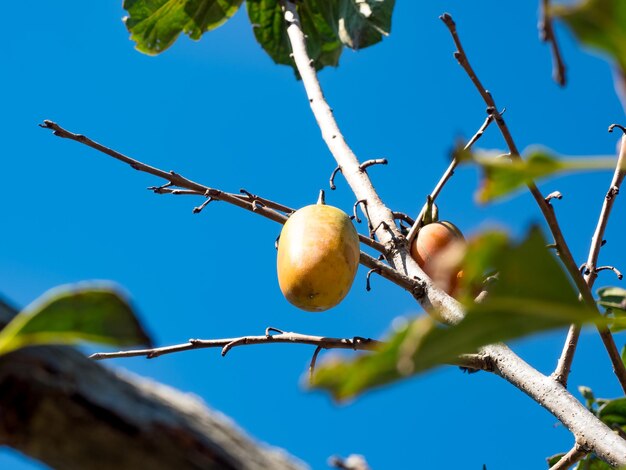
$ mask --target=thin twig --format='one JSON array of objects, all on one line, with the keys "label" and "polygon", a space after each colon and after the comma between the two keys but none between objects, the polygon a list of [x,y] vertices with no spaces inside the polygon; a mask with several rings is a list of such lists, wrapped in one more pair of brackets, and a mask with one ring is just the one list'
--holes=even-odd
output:
[{"label": "thin twig", "polygon": [[340,166],[337,166],[333,171],[329,179],[329,185],[331,190],[335,190],[336,188],[334,181],[335,178],[338,172],[341,172],[342,170]]},{"label": "thin twig", "polygon": [[[157,348],[122,351],[92,354],[90,358],[96,360],[116,358],[143,357],[150,359],[169,354],[185,351],[210,348],[222,348],[222,356],[226,355],[232,348],[240,346],[261,344],[284,343],[289,343],[313,345],[325,349],[371,350],[381,343],[375,339],[357,337],[353,338],[336,338],[303,334],[278,330],[277,334],[271,334],[207,340],[193,339],[185,343]],[[276,330],[272,328],[270,332]]]},{"label": "thin twig", "polygon": [[385,158],[380,158],[382,159],[374,159],[368,160],[360,164],[360,168],[363,172],[364,171],[369,167],[375,165],[387,165],[389,161]]},{"label": "thin twig", "polygon": [[[616,165],[616,169],[603,203],[591,244],[587,260],[583,265],[584,269],[583,274],[586,285],[591,289],[597,277],[599,270],[596,266],[600,251],[604,243],[604,235],[617,194],[626,174],[626,136],[622,136],[620,150]],[[564,347],[552,377],[566,387],[580,332],[580,326],[572,325],[569,330]],[[610,332],[607,328],[599,328],[600,335],[604,343],[611,360],[615,373],[618,378],[623,389],[626,393],[626,369]],[[617,126],[611,126],[610,131]]]},{"label": "thin twig", "polygon": [[[447,182],[452,177],[459,162],[457,157],[455,156],[429,196],[433,202],[434,202]],[[427,210],[428,204],[425,204],[416,218],[413,222],[408,234],[406,238],[409,243],[414,239],[423,224],[423,218]],[[493,120],[493,115],[489,114],[482,125],[474,135],[467,143],[464,148],[464,150],[469,150],[474,144],[484,133],[487,128]]]},{"label": "thin twig", "polygon": [[[243,194],[229,193],[194,182],[175,172],[169,172],[156,168],[134,159],[103,145],[98,143],[83,135],[73,133],[63,128],[54,122],[46,120],[40,127],[53,130],[54,135],[72,140],[88,146],[127,164],[136,170],[150,174],[169,181],[161,186],[154,186],[147,188],[159,194],[190,195],[209,197],[215,200],[220,200],[263,216],[281,224],[286,222],[287,216],[276,211],[292,214],[295,210],[287,206],[247,192],[243,190]],[[385,247],[378,242],[359,233],[359,238],[362,243],[382,253],[386,252]],[[186,189],[176,189],[171,187],[174,186]]]},{"label": "thin twig", "polygon": [[561,192],[559,191],[553,191],[545,197],[545,201],[549,203],[552,199],[556,199],[561,200],[562,198],[563,197]]},{"label": "thin twig", "polygon": [[598,273],[605,270],[609,270],[611,271],[617,276],[618,280],[622,280],[623,279],[623,275],[616,267],[607,265],[608,266],[601,266],[596,268],[594,272]]},{"label": "thin twig", "polygon": [[576,463],[583,459],[588,453],[580,446],[577,443],[573,448],[564,455],[556,464],[552,466],[549,470],[566,470]]},{"label": "thin twig", "polygon": [[309,380],[312,381],[313,376],[317,359],[318,356],[322,349],[323,349],[322,346],[318,345],[315,350],[310,362],[309,371]]},{"label": "thin twig", "polygon": [[544,42],[549,43],[551,50],[553,66],[552,76],[556,83],[563,87],[566,83],[566,69],[554,30],[552,18],[549,11],[550,5],[550,0],[540,0],[538,30],[539,28],[540,39]]}]

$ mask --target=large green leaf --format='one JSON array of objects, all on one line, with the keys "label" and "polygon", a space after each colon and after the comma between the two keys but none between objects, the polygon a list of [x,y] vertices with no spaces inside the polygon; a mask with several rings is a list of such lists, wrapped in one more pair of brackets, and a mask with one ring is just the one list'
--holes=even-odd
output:
[{"label": "large green leaf", "polygon": [[[388,35],[391,27],[391,16],[396,0],[302,0],[297,3],[297,8],[301,21],[302,30],[306,36],[307,50],[317,70],[329,65],[337,66],[344,45],[356,49],[367,47],[379,42],[383,36]],[[254,29],[255,36],[264,49],[276,63],[295,66],[290,56],[291,50],[279,0],[247,0],[247,9],[249,17]]]},{"label": "large green leaf", "polygon": [[[333,2],[326,2],[322,0],[308,0],[297,5],[304,33],[307,37],[307,52],[314,61],[317,70],[327,65],[337,66],[342,49],[342,45],[332,25],[336,22],[335,10],[332,6]],[[247,5],[247,10],[257,40],[274,61],[279,64],[294,65],[291,55],[291,48],[287,34],[282,10],[278,0],[248,0]]]},{"label": "large green leaf", "polygon": [[133,345],[151,345],[151,341],[141,326],[123,295],[111,285],[103,283],[83,283],[70,286],[64,286],[49,291],[14,317],[0,333],[0,355],[25,346],[43,344],[73,344],[82,341],[122,346]]},{"label": "large green leaf", "polygon": [[584,0],[575,5],[552,5],[551,12],[566,23],[572,30],[580,41],[589,46],[607,53],[615,61],[622,71],[626,73],[626,2],[622,0]]},{"label": "large green leaf", "polygon": [[518,244],[501,242],[501,236],[487,235],[471,242],[463,269],[472,272],[496,270],[499,280],[493,284],[487,297],[481,304],[465,301],[467,315],[457,326],[441,327],[429,316],[420,317],[401,330],[394,333],[378,351],[361,355],[351,359],[335,359],[320,366],[313,376],[312,386],[330,391],[337,400],[347,399],[369,389],[424,371],[441,364],[454,362],[460,354],[476,352],[483,345],[509,340],[541,331],[587,322],[603,323],[604,319],[598,312],[580,303],[576,292],[560,265],[546,248],[546,243],[538,229],[532,229],[524,240]]},{"label": "large green leaf", "polygon": [[602,170],[615,169],[616,159],[612,157],[558,157],[550,150],[534,147],[525,152],[523,159],[512,159],[505,155],[492,151],[478,150],[471,153],[463,152],[460,156],[462,161],[470,161],[479,165],[483,171],[483,178],[479,189],[476,195],[479,202],[489,202],[509,194],[539,179],[579,171]]},{"label": "large green leaf", "polygon": [[603,422],[609,426],[616,425],[622,427],[626,427],[626,397],[609,400],[598,409],[598,416]]},{"label": "large green leaf", "polygon": [[158,54],[171,46],[180,34],[184,32],[193,39],[197,40],[206,32],[216,28],[228,20],[237,11],[243,0],[124,0],[123,7],[129,14],[124,21],[139,51],[149,54]]},{"label": "large green leaf", "polygon": [[337,29],[342,43],[354,49],[364,48],[377,43],[390,32],[392,12],[395,5],[395,0],[339,0],[338,28]]}]

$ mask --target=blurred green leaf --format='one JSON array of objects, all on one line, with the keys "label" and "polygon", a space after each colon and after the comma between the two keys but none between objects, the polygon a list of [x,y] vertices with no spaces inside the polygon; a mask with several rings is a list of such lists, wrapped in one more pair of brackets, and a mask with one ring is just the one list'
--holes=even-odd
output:
[{"label": "blurred green leaf", "polygon": [[141,326],[124,296],[110,284],[100,283],[82,283],[74,285],[56,288],[49,291],[18,314],[11,321],[0,333],[0,355],[25,346],[43,344],[73,344],[82,341],[122,346],[131,345],[144,345],[151,346],[151,341]]},{"label": "blurred green leaf", "polygon": [[577,294],[560,265],[546,248],[546,243],[538,229],[532,228],[525,240],[517,244],[502,241],[502,234],[491,236],[485,235],[470,242],[463,271],[479,272],[487,267],[498,272],[499,276],[484,301],[478,304],[468,300],[465,304],[467,315],[457,326],[441,327],[429,316],[420,317],[401,330],[394,333],[378,351],[361,355],[351,359],[336,359],[319,366],[313,377],[312,386],[330,391],[337,400],[350,398],[364,391],[429,369],[445,363],[453,363],[460,354],[475,352],[482,346],[500,341],[509,340],[545,330],[592,321],[602,323],[605,318],[579,301]]},{"label": "blurred green leaf", "polygon": [[586,456],[583,460],[580,461],[576,467],[577,470],[614,470],[614,467],[597,458],[594,453]]},{"label": "blurred green leaf", "polygon": [[622,0],[585,0],[573,5],[554,4],[551,8],[552,14],[564,21],[583,44],[608,54],[611,59],[621,68],[622,72],[626,72],[626,2]]},{"label": "blurred green leaf", "polygon": [[544,178],[577,171],[602,170],[614,169],[616,164],[616,157],[580,157],[558,158],[552,151],[536,147],[524,152],[523,159],[512,159],[507,156],[491,151],[478,150],[473,152],[469,158],[466,151],[462,155],[464,161],[470,160],[478,164],[483,169],[483,178],[479,189],[476,195],[479,202],[484,203],[489,202],[507,195],[525,186],[534,181]]},{"label": "blurred green leaf", "polygon": [[[620,321],[613,323],[610,327],[611,331],[616,332],[623,331],[626,327],[626,289],[615,287],[606,287],[598,290],[597,293],[599,297],[598,304],[607,309],[607,313],[613,318]],[[624,357],[622,354],[622,358],[624,361]]]},{"label": "blurred green leaf", "polygon": [[610,427],[614,425],[622,426],[626,426],[626,397],[609,400],[598,409],[598,417],[606,424]]},{"label": "blurred green leaf", "polygon": [[172,45],[181,33],[187,34],[190,38],[197,40],[206,32],[216,28],[233,16],[240,6],[243,0],[124,0],[123,7],[130,15],[124,19],[126,26],[136,44],[136,48],[143,53],[154,55],[164,51]]}]

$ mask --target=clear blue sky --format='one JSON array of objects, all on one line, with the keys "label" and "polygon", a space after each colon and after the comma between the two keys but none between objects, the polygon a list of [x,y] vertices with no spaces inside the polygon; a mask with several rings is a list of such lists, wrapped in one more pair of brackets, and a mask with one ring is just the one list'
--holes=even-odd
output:
[{"label": "clear blue sky", "polygon": [[[157,343],[164,346],[194,337],[212,338],[262,333],[267,325],[310,334],[381,337],[394,317],[420,313],[410,296],[375,276],[371,293],[365,292],[365,270],[361,267],[352,292],[340,306],[322,315],[298,311],[282,298],[276,282],[274,241],[280,226],[222,203],[213,203],[200,215],[191,214],[198,199],[154,195],[144,189],[160,182],[78,144],[56,138],[36,125],[47,118],[153,165],[178,172],[208,185],[233,192],[243,188],[295,207],[314,202],[335,164],[321,139],[302,87],[289,68],[275,66],[254,40],[245,11],[195,44],[185,37],[158,58],[136,53],[122,23],[121,1],[33,1],[27,14],[8,15],[1,33],[3,43],[1,85],[2,182],[0,246],[0,293],[23,305],[55,285],[90,279],[111,279],[126,288]],[[345,51],[339,69],[321,72],[323,87],[347,138],[361,159],[388,157],[389,166],[372,168],[370,175],[388,206],[414,215],[447,164],[448,152],[456,137],[472,135],[484,118],[484,105],[452,56],[453,43],[437,15],[451,11],[475,68],[502,107],[519,147],[540,143],[566,154],[613,154],[618,136],[606,133],[609,123],[626,121],[613,86],[610,66],[603,59],[579,50],[566,30],[557,27],[571,79],[565,91],[552,84],[549,50],[537,40],[535,2],[437,0],[432,2],[398,1],[391,36],[380,45],[360,52]],[[151,377],[197,395],[231,417],[256,438],[284,448],[319,470],[332,454],[364,453],[374,468],[541,468],[547,455],[570,449],[572,437],[553,417],[512,386],[485,372],[467,376],[451,366],[367,395],[347,406],[335,406],[326,394],[305,392],[300,384],[313,350],[306,346],[273,345],[235,349],[224,359],[214,349],[153,359],[119,360],[108,364]],[[516,235],[541,216],[528,195],[522,194],[501,203],[478,208],[472,200],[478,177],[473,169],[461,169],[440,199],[440,213],[470,235],[489,225],[506,226]],[[561,190],[565,199],[554,204],[577,261],[584,261],[600,206],[611,175],[607,172],[552,180],[542,185],[543,191]],[[596,334],[584,332],[569,383],[590,385],[599,396],[616,397],[620,391]],[[554,368],[566,332],[562,331],[515,343],[513,349],[546,374]],[[626,200],[618,200],[600,262],[626,268],[623,233],[626,229]],[[40,465],[7,450],[0,450],[0,468],[31,469]],[[342,178],[327,202],[349,210],[354,200]],[[503,147],[493,128],[480,144],[485,147]],[[611,274],[602,273],[597,286],[618,283]]]}]

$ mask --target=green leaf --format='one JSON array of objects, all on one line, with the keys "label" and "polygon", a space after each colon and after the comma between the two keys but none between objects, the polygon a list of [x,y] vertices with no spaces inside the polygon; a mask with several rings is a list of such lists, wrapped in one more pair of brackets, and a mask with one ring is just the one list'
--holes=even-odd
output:
[{"label": "green leaf", "polygon": [[49,291],[18,314],[11,321],[0,333],[0,354],[5,354],[11,351],[25,346],[43,344],[73,344],[82,341],[122,346],[133,345],[151,345],[151,341],[139,323],[126,299],[118,290],[109,284],[101,283],[81,283],[76,285],[59,287]]},{"label": "green leaf", "polygon": [[[337,65],[344,45],[356,49],[367,47],[379,42],[383,36],[388,35],[391,27],[391,16],[396,0],[302,0],[297,3],[297,10],[300,17],[302,29],[306,37],[307,51],[316,69]],[[253,26],[256,39],[276,63],[295,66],[291,56],[291,49],[279,0],[248,0],[246,4],[249,18]]]},{"label": "green leaf", "polygon": [[486,203],[509,194],[539,179],[577,171],[602,170],[615,169],[616,161],[615,157],[580,157],[558,158],[551,150],[535,147],[525,152],[524,159],[511,159],[507,156],[491,151],[480,150],[473,152],[470,157],[466,151],[461,155],[464,162],[470,160],[478,164],[483,169],[483,179],[476,195],[479,202]]},{"label": "green leaf", "polygon": [[591,321],[601,323],[606,320],[595,311],[578,301],[578,295],[560,265],[546,248],[546,241],[535,227],[519,245],[503,241],[501,234],[484,236],[469,243],[469,252],[463,267],[464,272],[479,272],[485,268],[497,271],[499,276],[483,302],[477,304],[469,300],[465,302],[467,315],[457,326],[441,327],[429,316],[420,317],[401,330],[394,333],[379,350],[350,359],[336,359],[319,367],[313,376],[312,386],[330,391],[337,400],[350,398],[364,391],[429,369],[445,363],[454,363],[461,354],[475,352],[482,346],[500,341],[510,340],[541,331]]},{"label": "green leaf", "polygon": [[626,426],[626,397],[608,401],[599,408],[598,413],[598,417],[606,424],[610,427],[616,425],[621,427]]},{"label": "green leaf", "polygon": [[383,36],[390,34],[392,13],[395,5],[395,0],[339,0],[339,7],[338,32],[342,43],[353,49],[359,49],[373,45],[382,40]]},{"label": "green leaf", "polygon": [[170,47],[181,33],[187,34],[191,39],[198,40],[206,32],[216,28],[233,16],[240,6],[243,0],[124,0],[123,7],[130,14],[124,20],[132,40],[136,42],[136,47],[139,51],[152,55],[160,53]]},{"label": "green leaf", "polygon": [[606,53],[621,69],[622,73],[626,72],[626,3],[622,0],[584,0],[575,5],[552,5],[551,10],[552,14],[564,21],[583,44]]},{"label": "green leaf", "polygon": [[[607,309],[607,314],[610,314],[612,318],[617,321],[611,325],[611,331],[616,332],[623,331],[626,327],[625,323],[626,321],[626,289],[615,287],[606,287],[598,290],[597,293],[599,297],[598,304]],[[619,320],[622,324],[618,323]]]},{"label": "green leaf", "polygon": [[[301,18],[302,29],[307,38],[307,52],[314,61],[315,66],[318,70],[327,65],[336,66],[342,51],[342,45],[332,24],[336,21],[336,12],[332,6],[334,2],[326,2],[322,0],[307,0],[298,4],[298,11]],[[291,56],[291,49],[282,10],[278,0],[248,0],[247,5],[247,12],[257,40],[268,54],[276,63],[295,66]]]}]

